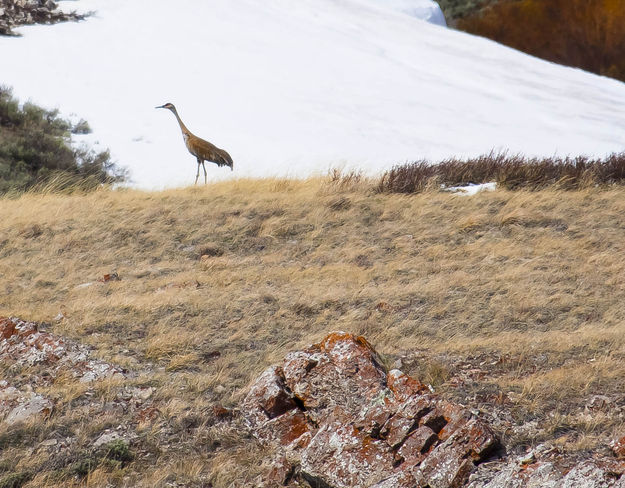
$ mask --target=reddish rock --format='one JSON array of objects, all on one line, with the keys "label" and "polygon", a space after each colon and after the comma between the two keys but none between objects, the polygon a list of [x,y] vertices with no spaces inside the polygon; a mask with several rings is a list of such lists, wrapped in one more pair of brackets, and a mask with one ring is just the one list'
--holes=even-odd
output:
[{"label": "reddish rock", "polygon": [[445,417],[444,413],[434,404],[434,408],[422,417],[420,423],[422,425],[424,425],[430,428],[438,435],[445,426],[448,421]]},{"label": "reddish rock", "polygon": [[380,437],[382,429],[392,415],[392,412],[389,410],[387,398],[383,398],[380,402],[374,402],[370,405],[364,407],[354,425],[359,429],[364,431],[374,437]]},{"label": "reddish rock", "polygon": [[100,278],[98,280],[99,282],[103,282],[104,283],[112,281],[121,281],[121,279],[118,274],[119,273],[114,272],[109,274],[105,274]]},{"label": "reddish rock", "polygon": [[623,477],[623,470],[625,466],[622,462],[612,459],[590,459],[579,462],[571,468],[568,463],[557,462],[557,458],[551,462],[539,461],[526,467],[520,468],[519,458],[515,459],[483,464],[478,469],[470,478],[468,488],[609,488],[625,488],[625,477]]},{"label": "reddish rock", "polygon": [[[491,430],[484,424],[476,419],[469,419],[465,424],[461,425],[452,433],[449,429],[445,432],[447,439],[432,450],[420,466],[419,471],[421,475],[432,488],[454,488],[464,486],[476,463],[484,459],[497,444],[497,440]],[[458,424],[459,420],[454,420]]]},{"label": "reddish rock", "polygon": [[625,459],[625,435],[614,440],[610,445],[611,448],[616,457],[620,459]]},{"label": "reddish rock", "polygon": [[12,321],[6,318],[2,318],[0,321],[0,338],[5,339],[9,338],[16,333],[15,328],[16,330],[16,324]]},{"label": "reddish rock", "polygon": [[388,374],[387,379],[387,385],[389,389],[394,395],[397,401],[404,401],[419,393],[428,392],[430,391],[424,384],[396,369],[392,369]]},{"label": "reddish rock", "polygon": [[419,420],[412,418],[406,418],[399,415],[393,415],[384,426],[381,433],[388,445],[394,448],[399,446],[404,442],[410,431],[412,431]]},{"label": "reddish rock", "polygon": [[370,486],[382,480],[391,474],[394,457],[392,450],[385,442],[371,438],[350,425],[336,421],[322,427],[315,435],[307,448],[302,451],[300,468],[304,479],[314,486],[329,486],[339,488],[346,488],[360,486]]},{"label": "reddish rock", "polygon": [[351,415],[356,416],[364,405],[368,404],[386,385],[386,375],[378,355],[364,338],[340,332],[328,335],[321,343],[313,345],[303,351],[292,353],[286,356],[283,368],[286,385],[307,411],[308,416],[314,421],[320,421],[334,406],[339,406]]},{"label": "reddish rock", "polygon": [[54,377],[60,369],[68,370],[72,375],[84,382],[92,381],[100,378],[123,374],[122,370],[105,362],[89,358],[89,350],[86,346],[78,344],[51,333],[40,331],[36,323],[28,322],[15,318],[0,318],[0,362],[25,366],[32,366],[40,364],[50,366],[47,371]]},{"label": "reddish rock", "polygon": [[405,471],[401,471],[371,486],[371,488],[421,488],[421,485],[418,484],[416,478],[409,472]]},{"label": "reddish rock", "polygon": [[[297,409],[293,409],[278,417],[265,422],[263,431],[258,438],[266,441],[270,440],[276,442],[282,446],[288,446],[310,430],[310,427],[304,413]],[[307,440],[302,442],[306,444]]]},{"label": "reddish rock", "polygon": [[418,429],[411,433],[398,450],[398,454],[404,461],[408,465],[413,466],[421,463],[428,453],[430,449],[438,440],[437,436],[428,426],[421,426]]},{"label": "reddish rock", "polygon": [[272,419],[296,407],[296,405],[290,393],[285,390],[284,381],[284,375],[281,367],[271,367],[265,371],[255,383],[247,397],[246,402],[260,408],[268,418]]},{"label": "reddish rock", "polygon": [[431,395],[416,395],[406,399],[397,410],[399,414],[403,416],[403,417],[419,419],[421,424],[428,423],[429,416],[427,417],[434,408],[436,402]]},{"label": "reddish rock", "polygon": [[289,460],[293,468],[292,474],[314,486],[333,488],[346,487],[410,488],[429,485],[433,488],[453,488],[466,482],[469,475],[497,443],[490,429],[463,407],[440,400],[421,383],[397,370],[386,372],[377,354],[365,339],[344,333],[332,333],[321,342],[304,350],[288,354],[283,364],[266,370],[250,389],[241,409],[253,434],[262,442],[276,446],[277,455]]},{"label": "reddish rock", "polygon": [[225,420],[230,418],[233,416],[233,412],[230,410],[226,408],[221,405],[213,405],[212,408],[212,412],[215,418],[219,420]]},{"label": "reddish rock", "polygon": [[470,474],[474,466],[471,460],[462,457],[462,450],[458,449],[454,446],[444,446],[440,445],[425,458],[418,471],[417,479],[431,488],[458,488],[464,485]]},{"label": "reddish rock", "polygon": [[443,441],[450,437],[456,430],[464,426],[473,415],[465,408],[458,405],[447,402],[440,402],[436,409],[444,419],[444,425],[438,433],[441,440]]},{"label": "reddish rock", "polygon": [[264,487],[284,486],[289,480],[292,477],[294,469],[285,456],[279,456],[272,460],[269,468],[262,485]]}]

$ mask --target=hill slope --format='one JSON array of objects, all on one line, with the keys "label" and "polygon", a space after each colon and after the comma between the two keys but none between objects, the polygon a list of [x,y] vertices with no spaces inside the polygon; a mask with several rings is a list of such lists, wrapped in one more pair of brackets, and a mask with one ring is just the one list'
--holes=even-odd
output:
[{"label": "hill slope", "polygon": [[[362,334],[385,356],[389,366],[400,360],[403,370],[428,383],[448,397],[488,413],[499,412],[507,448],[513,452],[546,440],[556,440],[560,449],[585,457],[604,448],[621,423],[624,334],[623,302],[625,189],[566,192],[490,192],[467,198],[437,192],[411,196],[373,194],[363,182],[245,180],[163,193],[99,192],[85,196],[26,195],[16,200],[1,200],[0,249],[0,314],[47,322],[50,331],[94,347],[93,357],[127,369],[128,378],[89,388],[70,375],[38,391],[56,401],[51,419],[19,428],[0,425],[0,463],[38,474],[30,486],[56,486],[71,485],[74,464],[106,430],[124,424],[135,460],[120,471],[102,464],[90,486],[134,480],[136,486],[156,486],[167,477],[194,487],[209,476],[217,487],[252,480],[263,454],[241,431],[236,435],[210,423],[213,405],[236,406],[253,377],[289,352],[317,340],[333,329]],[[116,399],[153,387],[151,402],[160,413],[137,424],[125,413],[115,410]],[[62,453],[32,456],[28,449],[52,438],[69,445]],[[90,402],[113,409],[94,422]],[[593,395],[603,395],[601,410],[586,409]],[[18,374],[0,363],[3,378],[15,381]],[[120,280],[103,278],[116,272]]]},{"label": "hill slope", "polygon": [[[87,138],[101,141],[121,164],[129,166],[136,182],[143,187],[173,186],[192,182],[196,163],[185,149],[174,117],[153,107],[169,101],[176,104],[189,129],[231,152],[238,176],[296,175],[305,176],[344,164],[375,172],[407,160],[481,154],[497,147],[541,155],[590,153],[598,155],[623,149],[625,86],[614,81],[544,62],[482,39],[434,25],[371,0],[305,0],[294,5],[291,1],[221,0],[206,2],[155,0],[148,5],[122,0],[80,0],[81,9],[98,11],[96,16],[77,24],[22,28],[22,39],[0,39],[0,56],[11,69],[3,73],[1,82],[13,85],[19,98],[62,108],[65,113],[78,113],[89,121],[95,133]],[[211,166],[211,178],[231,177],[223,171]],[[77,2],[66,2],[67,8],[75,8]]]}]

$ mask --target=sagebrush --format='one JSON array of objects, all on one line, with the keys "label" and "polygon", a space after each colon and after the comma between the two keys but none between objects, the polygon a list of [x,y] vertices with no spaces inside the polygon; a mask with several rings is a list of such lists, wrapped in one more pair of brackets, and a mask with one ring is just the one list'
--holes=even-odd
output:
[{"label": "sagebrush", "polygon": [[85,190],[97,188],[101,185],[124,181],[127,174],[113,162],[108,151],[97,152],[85,146],[75,148],[71,144],[71,133],[85,133],[89,131],[88,123],[82,119],[74,125],[59,116],[58,110],[48,110],[29,102],[21,104],[12,94],[11,89],[0,86],[0,194],[12,191],[23,191],[35,188],[53,188],[60,190],[81,189]]},{"label": "sagebrush", "polygon": [[625,183],[625,153],[616,153],[603,158],[594,158],[585,156],[529,158],[521,155],[511,155],[505,152],[492,153],[468,159],[451,158],[435,163],[424,160],[396,166],[382,175],[377,184],[377,188],[379,192],[417,193],[427,189],[480,183],[496,182],[499,187],[514,190],[522,189],[535,190],[551,187],[572,190],[595,186],[605,186]]}]

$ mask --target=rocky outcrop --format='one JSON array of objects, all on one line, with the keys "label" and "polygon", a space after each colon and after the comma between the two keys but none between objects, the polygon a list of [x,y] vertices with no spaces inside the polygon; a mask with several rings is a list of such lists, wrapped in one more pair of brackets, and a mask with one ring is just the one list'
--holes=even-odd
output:
[{"label": "rocky outcrop", "polygon": [[51,401],[41,395],[37,394],[31,390],[25,389],[19,389],[9,385],[7,381],[1,379],[0,384],[0,418],[4,417],[4,422],[9,425],[24,421],[33,416],[46,416],[51,412],[53,405]]},{"label": "rocky outcrop", "polygon": [[[50,385],[61,375],[83,383],[90,383],[96,380],[118,376],[124,378],[124,371],[120,368],[100,360],[91,358],[89,348],[51,333],[39,330],[39,326],[35,323],[13,318],[0,318],[0,362],[11,375],[0,382],[0,421],[11,424],[26,420],[33,416],[44,416],[49,414],[53,407],[52,402],[35,391],[38,387]],[[27,369],[26,381],[21,384],[8,384],[18,382],[17,371]]]},{"label": "rocky outcrop", "polygon": [[84,345],[71,341],[54,334],[39,330],[37,323],[24,321],[16,318],[0,318],[0,362],[13,366],[32,366],[40,364],[46,365],[46,376],[51,377],[57,376],[60,370],[66,371],[81,382],[89,382],[106,377],[118,375],[123,375],[123,370],[106,362],[91,358],[89,348]]},{"label": "rocky outcrop", "polygon": [[268,486],[288,484],[291,479],[300,479],[314,486],[343,488],[355,486],[385,488],[415,487],[448,488],[464,486],[472,472],[498,448],[498,441],[491,429],[481,418],[462,406],[448,402],[434,395],[425,385],[398,370],[386,371],[377,353],[364,338],[337,332],[305,350],[288,354],[282,364],[267,369],[253,385],[242,406],[246,421],[252,432],[262,443],[275,447],[275,459],[264,483]]},{"label": "rocky outcrop", "polygon": [[326,488],[366,487],[383,488],[625,488],[625,436],[618,437],[610,444],[614,457],[597,452],[592,456],[563,452],[554,444],[544,443],[521,455],[507,454],[500,447],[497,437],[482,415],[463,406],[443,399],[417,380],[396,369],[387,371],[377,353],[364,338],[336,331],[305,350],[288,354],[282,364],[270,367],[255,381],[241,406],[241,411],[252,434],[273,453],[264,477],[258,480],[258,486],[308,486]]},{"label": "rocky outcrop", "polygon": [[85,16],[74,13],[66,13],[59,10],[57,4],[51,0],[0,0],[0,35],[15,35],[12,28],[20,25],[37,24],[49,24],[71,20],[81,20]]},{"label": "rocky outcrop", "polygon": [[[599,458],[580,460],[575,462],[562,455],[537,455],[531,454],[502,461],[482,464],[472,475],[467,488],[618,488],[625,488],[625,463],[612,458]],[[546,446],[539,446],[539,451]]]}]

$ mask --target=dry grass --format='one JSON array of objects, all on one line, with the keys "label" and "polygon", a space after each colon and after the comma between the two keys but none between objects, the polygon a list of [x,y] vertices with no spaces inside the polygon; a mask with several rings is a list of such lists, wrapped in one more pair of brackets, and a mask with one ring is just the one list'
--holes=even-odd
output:
[{"label": "dry grass", "polygon": [[[233,486],[244,471],[249,486],[262,463],[262,451],[243,432],[205,423],[212,404],[237,405],[251,379],[290,351],[315,341],[331,330],[344,330],[366,335],[391,365],[398,357],[427,349],[426,358],[404,369],[421,374],[447,396],[487,407],[508,394],[515,422],[539,421],[547,437],[562,437],[566,450],[595,449],[621,425],[608,416],[599,423],[578,414],[592,394],[621,395],[625,370],[625,259],[625,188],[574,191],[496,191],[467,198],[433,191],[412,195],[376,193],[373,183],[356,175],[304,181],[244,180],[166,192],[104,191],[83,195],[30,194],[0,201],[0,313],[49,323],[53,331],[92,345],[96,356],[122,365],[137,374],[127,381],[133,385],[153,385],[161,423],[139,425],[132,447],[136,459],[121,469],[100,467],[78,480],[46,458],[30,458],[28,448],[59,432],[79,440],[75,458],[102,429],[119,420],[104,416],[93,422],[87,409],[78,407],[83,391],[69,380],[53,384],[46,392],[58,401],[54,414],[45,423],[24,427],[20,437],[0,426],[0,462],[22,463],[34,478],[23,486],[163,486],[175,481],[190,486]],[[480,365],[493,373],[471,387],[457,388],[452,381],[463,362],[480,364],[486,358],[500,359]],[[103,403],[114,397],[120,385],[108,381],[93,393]],[[96,279],[115,271],[122,280],[103,283]],[[540,436],[510,439],[519,444],[538,442]],[[65,319],[53,320],[62,311]]]}]

